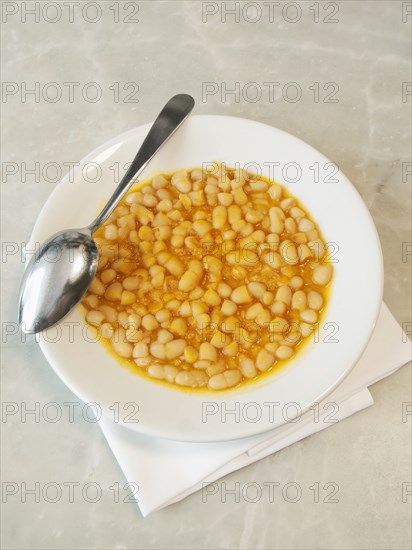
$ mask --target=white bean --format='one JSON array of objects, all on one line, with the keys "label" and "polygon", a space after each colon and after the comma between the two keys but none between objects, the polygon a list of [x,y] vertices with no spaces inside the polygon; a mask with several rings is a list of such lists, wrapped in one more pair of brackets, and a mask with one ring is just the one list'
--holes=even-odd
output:
[{"label": "white bean", "polygon": [[332,275],[332,271],[333,271],[331,266],[327,264],[322,264],[314,269],[312,276],[312,281],[316,284],[320,286],[326,286],[330,282]]},{"label": "white bean", "polygon": [[240,355],[239,358],[240,370],[243,376],[250,379],[255,377],[257,375],[257,371],[254,363],[252,359],[244,355]]},{"label": "white bean", "polygon": [[274,363],[275,359],[275,357],[265,349],[261,349],[258,354],[256,360],[256,367],[261,371],[265,371],[269,369]]},{"label": "white bean", "polygon": [[323,304],[323,299],[321,295],[318,292],[314,291],[309,291],[307,296],[308,300],[308,305],[310,309],[315,310],[319,310],[322,308]]},{"label": "white bean", "polygon": [[166,349],[166,356],[168,360],[174,359],[182,355],[186,346],[187,345],[185,340],[183,339],[177,339],[170,342],[169,342],[165,345]]},{"label": "white bean", "polygon": [[235,369],[231,369],[215,375],[209,379],[208,384],[209,389],[220,390],[235,386],[241,381],[241,374],[239,370]]},{"label": "white bean", "polygon": [[292,309],[294,309],[302,311],[306,309],[307,303],[307,297],[304,291],[298,290],[293,293],[292,301],[291,305]]},{"label": "white bean", "polygon": [[312,324],[316,323],[317,321],[317,314],[314,310],[308,309],[304,309],[306,310],[301,311],[300,316],[301,320],[307,323]]},{"label": "white bean", "polygon": [[277,358],[281,360],[285,360],[290,358],[293,354],[293,350],[290,346],[282,345],[277,348],[277,349],[275,353]]}]

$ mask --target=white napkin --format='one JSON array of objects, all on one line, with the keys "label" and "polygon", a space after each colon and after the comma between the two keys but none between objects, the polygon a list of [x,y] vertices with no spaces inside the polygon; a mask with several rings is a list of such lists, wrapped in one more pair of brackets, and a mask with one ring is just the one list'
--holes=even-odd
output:
[{"label": "white napkin", "polygon": [[99,423],[107,440],[129,483],[137,485],[136,499],[143,516],[180,500],[231,472],[235,471],[332,425],[331,418],[341,420],[373,404],[373,399],[367,387],[394,372],[412,358],[411,343],[383,302],[375,330],[367,348],[356,366],[340,385],[324,401],[338,404],[339,409],[331,416],[331,409],[327,409],[322,416],[322,402],[319,407],[320,415],[315,422],[314,411],[308,411],[297,423],[289,423],[260,435],[232,441],[213,443],[190,443],[153,438],[139,434],[114,422],[108,418],[101,419]]}]

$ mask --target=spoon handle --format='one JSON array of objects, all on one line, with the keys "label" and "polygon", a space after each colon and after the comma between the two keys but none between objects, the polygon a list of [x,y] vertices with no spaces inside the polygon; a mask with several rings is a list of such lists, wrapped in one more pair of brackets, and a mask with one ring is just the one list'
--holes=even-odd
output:
[{"label": "spoon handle", "polygon": [[135,181],[135,177],[139,174],[155,154],[172,135],[188,116],[194,107],[194,100],[190,95],[184,94],[179,94],[172,97],[166,104],[156,119],[130,166],[113,194],[97,217],[88,227],[92,233],[105,222],[131,185]]}]

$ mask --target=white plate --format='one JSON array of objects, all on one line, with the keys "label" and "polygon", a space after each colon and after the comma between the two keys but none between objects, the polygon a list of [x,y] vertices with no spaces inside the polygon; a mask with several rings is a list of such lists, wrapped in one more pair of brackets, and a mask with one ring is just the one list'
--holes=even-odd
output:
[{"label": "white plate", "polygon": [[[192,116],[155,158],[141,178],[159,170],[169,170],[200,165],[206,161],[223,161],[229,166],[247,166],[252,172],[260,165],[263,174],[283,184],[302,201],[319,225],[326,240],[333,244],[335,271],[330,301],[319,331],[318,342],[311,341],[283,370],[248,386],[222,393],[188,393],[147,380],[122,368],[98,342],[89,341],[80,309],[75,309],[59,325],[44,332],[40,339],[41,349],[56,372],[72,391],[87,403],[95,402],[103,413],[128,427],[153,436],[190,441],[215,441],[239,438],[263,432],[288,421],[330,393],[354,366],[365,348],[373,330],[382,298],[383,268],[379,239],[370,215],[356,190],[340,171],[328,178],[333,169],[326,158],[304,142],[280,130],[249,120],[220,116]],[[80,163],[80,167],[61,181],[43,208],[33,231],[30,247],[60,229],[86,226],[115,187],[114,179],[117,168],[123,173],[123,166],[134,157],[150,126],[144,125],[115,138],[92,153]],[[101,177],[96,183],[89,183],[96,173],[91,162],[101,166]]]}]

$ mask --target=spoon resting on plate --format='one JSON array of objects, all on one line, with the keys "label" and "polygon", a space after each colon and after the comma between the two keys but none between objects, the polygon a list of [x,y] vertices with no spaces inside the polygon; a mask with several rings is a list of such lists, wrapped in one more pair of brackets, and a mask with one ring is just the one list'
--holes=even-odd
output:
[{"label": "spoon resting on plate", "polygon": [[18,321],[23,333],[37,333],[53,325],[62,319],[82,297],[95,276],[99,259],[98,250],[92,235],[106,220],[134,182],[136,177],[190,114],[194,106],[194,100],[190,95],[178,94],[169,100],[156,119],[132,163],[113,194],[95,220],[86,228],[64,230],[53,235],[45,242],[31,259],[25,271],[20,290],[18,309]]}]

